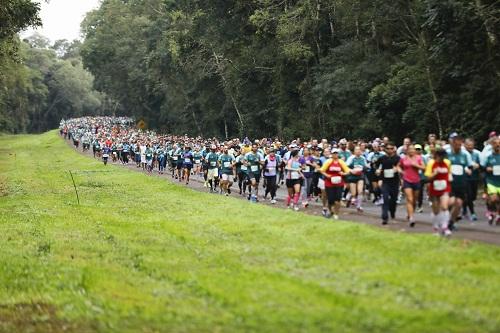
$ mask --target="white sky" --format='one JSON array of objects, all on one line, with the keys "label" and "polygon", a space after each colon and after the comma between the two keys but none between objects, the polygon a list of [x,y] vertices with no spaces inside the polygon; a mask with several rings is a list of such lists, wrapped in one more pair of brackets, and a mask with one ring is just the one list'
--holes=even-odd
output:
[{"label": "white sky", "polygon": [[66,39],[70,41],[77,39],[81,39],[80,32],[80,24],[87,12],[98,7],[100,0],[49,0],[48,4],[46,0],[34,0],[34,1],[42,4],[40,15],[44,26],[36,30],[30,29],[20,34],[24,37],[31,35],[34,31],[38,32],[48,38],[53,42],[59,39]]}]

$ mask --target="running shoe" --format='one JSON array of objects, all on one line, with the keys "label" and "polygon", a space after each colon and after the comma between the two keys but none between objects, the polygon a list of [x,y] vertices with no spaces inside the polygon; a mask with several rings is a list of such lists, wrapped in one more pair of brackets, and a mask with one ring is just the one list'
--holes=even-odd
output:
[{"label": "running shoe", "polygon": [[272,204],[276,204],[277,201],[274,199],[273,199],[269,202]]},{"label": "running shoe", "polygon": [[299,206],[298,205],[294,205],[294,211],[299,211]]},{"label": "running shoe", "polygon": [[417,208],[416,212],[419,213],[423,213],[423,209],[424,208],[420,207],[418,208]]},{"label": "running shoe", "polygon": [[339,216],[334,214],[333,217],[334,220],[339,220]]}]

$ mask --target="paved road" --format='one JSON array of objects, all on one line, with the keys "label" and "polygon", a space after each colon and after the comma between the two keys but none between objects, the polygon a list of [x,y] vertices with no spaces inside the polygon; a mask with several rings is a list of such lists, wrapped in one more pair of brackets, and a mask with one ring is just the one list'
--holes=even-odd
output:
[{"label": "paved road", "polygon": [[[355,209],[349,208],[341,208],[340,218],[344,220],[373,225],[382,228],[398,232],[417,233],[432,233],[432,226],[430,208],[428,204],[424,202],[424,212],[415,215],[417,225],[413,228],[409,228],[406,219],[406,210],[404,204],[399,204],[396,219],[390,220],[388,225],[382,226],[380,216],[381,208],[372,204],[371,202],[365,202],[363,206],[364,212],[359,214]],[[459,239],[466,241],[478,241],[498,245],[500,245],[500,226],[494,227],[488,224],[485,217],[485,206],[483,200],[479,199],[476,203],[479,221],[472,223],[467,220],[463,220],[459,222],[457,231],[453,233],[452,238]],[[198,191],[210,192],[204,187],[202,179],[194,176],[188,186],[183,182],[179,182],[171,177],[169,172],[160,176],[156,170],[151,176],[158,177]],[[304,209],[301,208],[301,212],[312,215],[321,215],[321,203],[312,202],[308,208]],[[282,186],[278,189],[277,196],[278,204],[272,205],[278,209],[285,209],[284,199],[286,195],[286,189]],[[108,164],[124,167],[139,172],[147,174],[147,172],[138,167],[133,163],[126,165],[112,162]],[[240,198],[245,201],[247,199],[239,195],[237,186],[235,183],[231,196]],[[77,151],[92,158],[92,151],[84,153],[81,148]],[[271,205],[269,201],[264,201],[260,195],[259,199],[261,204]],[[260,187],[259,194],[263,194],[264,190]],[[222,196],[219,194],[212,194],[215,196]],[[73,147],[69,141],[66,142]],[[334,221],[325,219],[325,221]]]}]

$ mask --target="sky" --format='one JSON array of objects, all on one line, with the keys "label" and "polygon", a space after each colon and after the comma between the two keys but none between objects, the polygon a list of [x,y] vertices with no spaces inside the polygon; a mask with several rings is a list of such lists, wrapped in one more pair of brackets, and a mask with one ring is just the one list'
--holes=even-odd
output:
[{"label": "sky", "polygon": [[48,38],[53,42],[59,39],[66,39],[70,41],[77,39],[81,39],[80,32],[80,24],[87,12],[98,7],[100,0],[50,0],[47,4],[46,0],[35,0],[36,2],[41,3],[41,10],[40,15],[44,26],[35,30],[31,29],[23,32],[21,36],[25,37],[30,36],[34,31],[38,32]]}]

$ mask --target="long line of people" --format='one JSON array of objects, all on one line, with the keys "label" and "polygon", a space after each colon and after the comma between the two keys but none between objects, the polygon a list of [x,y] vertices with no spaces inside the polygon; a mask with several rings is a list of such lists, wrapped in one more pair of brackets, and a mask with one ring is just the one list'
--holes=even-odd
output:
[{"label": "long line of people", "polygon": [[[451,133],[447,141],[439,140],[436,135],[430,133],[424,145],[415,143],[407,137],[399,148],[387,137],[367,141],[342,139],[338,141],[296,139],[284,145],[277,139],[266,139],[251,141],[247,138],[221,141],[215,138],[209,139],[157,134],[153,131],[142,131],[135,128],[133,120],[125,117],[86,117],[60,121],[60,133],[78,148],[81,142],[83,151],[92,149],[94,157],[103,159],[105,165],[110,158],[113,162],[125,164],[133,163],[150,173],[157,172],[161,174],[168,172],[174,180],[188,184],[192,177],[198,178],[213,193],[229,194],[236,183],[239,194],[251,201],[268,200],[274,205],[277,201],[277,189],[284,185],[287,190],[284,200],[287,207],[295,210],[306,209],[312,201],[321,202],[323,217],[338,219],[341,207],[351,207],[363,213],[363,202],[370,200],[381,207],[382,224],[388,224],[390,218],[395,219],[397,206],[404,196],[409,227],[415,227],[415,214],[422,212],[424,199],[427,198],[432,208],[432,216],[435,234],[448,235],[456,228],[456,222],[467,216],[473,222],[478,220],[474,205],[478,193],[482,188],[487,210],[486,216],[490,225],[497,225],[500,221],[500,139],[496,132],[491,132],[481,151],[477,150],[475,141],[470,138],[465,139],[457,133]],[[264,194],[259,196],[259,188],[264,189]]]}]

